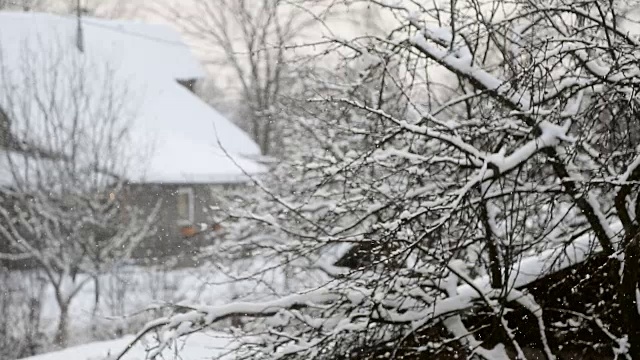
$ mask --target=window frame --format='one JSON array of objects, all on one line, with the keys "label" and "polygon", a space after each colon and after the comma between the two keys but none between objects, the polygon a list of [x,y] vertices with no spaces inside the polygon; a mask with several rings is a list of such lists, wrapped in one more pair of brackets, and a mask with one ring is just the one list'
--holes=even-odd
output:
[{"label": "window frame", "polygon": [[[178,225],[192,225],[195,221],[195,197],[193,188],[189,187],[181,187],[176,190],[176,210],[178,217],[177,221]],[[182,214],[180,212],[179,205],[180,197],[186,194],[187,204],[187,218],[182,218]]]}]

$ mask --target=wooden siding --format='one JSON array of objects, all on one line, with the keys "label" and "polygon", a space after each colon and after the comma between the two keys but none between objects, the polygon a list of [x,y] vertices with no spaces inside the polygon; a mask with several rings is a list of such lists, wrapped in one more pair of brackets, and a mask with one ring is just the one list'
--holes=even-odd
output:
[{"label": "wooden siding", "polygon": [[[148,214],[160,201],[160,207],[155,223],[155,233],[149,236],[134,252],[134,259],[152,262],[162,261],[166,257],[182,254],[187,255],[197,253],[200,247],[210,245],[212,238],[207,231],[191,236],[184,236],[191,231],[182,231],[183,227],[191,225],[199,228],[200,224],[212,227],[211,207],[217,205],[216,194],[224,191],[226,185],[152,184],[136,184],[127,186],[120,196],[124,196],[127,204],[136,206]],[[182,221],[178,208],[178,200],[183,189],[191,189],[193,196],[193,220],[191,224]]]}]

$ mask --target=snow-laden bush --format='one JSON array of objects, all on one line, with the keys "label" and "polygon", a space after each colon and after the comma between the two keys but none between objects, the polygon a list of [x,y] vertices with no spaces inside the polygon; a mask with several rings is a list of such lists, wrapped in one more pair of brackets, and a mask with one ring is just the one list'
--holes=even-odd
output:
[{"label": "snow-laden bush", "polygon": [[[393,21],[387,34],[337,40],[321,50],[345,61],[309,79],[307,92],[289,105],[286,143],[290,156],[275,167],[271,178],[257,181],[228,212],[237,223],[217,253],[249,259],[267,259],[298,279],[296,288],[261,301],[238,301],[223,305],[180,304],[178,314],[152,321],[141,330],[136,340],[158,331],[156,354],[176,339],[236,316],[246,320],[238,333],[236,358],[430,358],[448,354],[489,359],[521,357],[534,350],[551,360],[566,347],[585,349],[581,331],[598,335],[587,342],[600,356],[640,358],[640,316],[636,304],[640,260],[639,199],[640,159],[637,89],[640,85],[639,40],[621,24],[628,5],[620,1],[529,1],[525,3],[460,1],[443,3],[368,1]],[[553,288],[565,288],[563,296],[579,298],[554,307]],[[558,312],[564,315],[563,322],[551,321]],[[602,284],[591,284],[588,279],[604,279]],[[252,278],[267,272],[254,270]]]}]

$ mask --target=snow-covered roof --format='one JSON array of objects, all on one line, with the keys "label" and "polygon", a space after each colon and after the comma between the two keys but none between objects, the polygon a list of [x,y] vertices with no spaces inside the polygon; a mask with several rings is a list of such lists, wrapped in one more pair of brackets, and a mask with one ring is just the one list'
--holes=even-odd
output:
[{"label": "snow-covered roof", "polygon": [[[34,93],[45,92],[56,93],[58,98],[70,97],[62,79],[78,77],[78,72],[89,79],[85,93],[102,94],[109,85],[120,90],[127,104],[122,105],[127,116],[129,138],[126,149],[131,155],[139,157],[139,163],[124,174],[130,181],[141,183],[210,183],[246,180],[245,172],[253,174],[263,172],[264,167],[247,158],[260,155],[259,147],[247,134],[176,81],[204,77],[204,71],[177,32],[165,26],[118,20],[105,20],[87,17],[82,18],[84,52],[80,52],[76,47],[77,35],[77,21],[75,17],[38,13],[0,12],[0,67],[4,84],[0,85],[0,107],[11,107],[13,129],[37,144],[37,136],[47,136],[33,131],[33,127],[48,120],[38,113]],[[86,106],[88,116],[95,118],[104,102],[99,100]],[[29,129],[19,123],[23,120],[29,123]],[[55,81],[50,74],[54,71],[58,73]],[[20,97],[18,107],[15,100],[16,95]],[[11,95],[3,98],[1,91]]]}]

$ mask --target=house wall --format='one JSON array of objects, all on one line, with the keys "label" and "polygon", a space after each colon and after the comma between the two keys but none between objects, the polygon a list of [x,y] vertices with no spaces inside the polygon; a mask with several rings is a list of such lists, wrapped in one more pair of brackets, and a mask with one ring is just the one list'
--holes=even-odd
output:
[{"label": "house wall", "polygon": [[[212,244],[216,237],[213,233],[213,215],[211,207],[218,204],[217,198],[231,188],[244,185],[240,184],[217,184],[213,185],[205,184],[189,185],[167,184],[127,184],[123,190],[116,195],[124,206],[133,206],[140,210],[147,216],[159,202],[159,209],[153,225],[154,232],[144,239],[134,251],[133,256],[135,261],[142,264],[155,264],[166,263],[167,258],[173,261],[168,265],[183,266],[192,266],[196,264],[194,257],[198,255],[201,248]],[[180,193],[184,193],[187,188],[193,193],[193,221],[187,223],[179,220],[178,199]],[[0,268],[4,266],[15,268],[28,268],[34,266],[32,262],[24,260],[18,261],[5,261],[0,258]],[[185,236],[181,230],[183,226],[195,225],[200,230],[200,224],[205,224],[210,228],[192,236]],[[8,252],[9,246],[6,239],[0,236],[0,252]],[[0,206],[11,207],[4,203]],[[122,216],[129,216],[125,211]],[[177,259],[179,263],[172,263]]]},{"label": "house wall", "polygon": [[[155,233],[143,241],[134,252],[134,258],[142,262],[161,262],[170,257],[180,256],[181,260],[188,261],[189,255],[196,255],[201,247],[210,245],[213,240],[210,229],[193,236],[187,237],[181,232],[182,227],[192,225],[198,227],[202,224],[212,227],[212,215],[211,206],[217,205],[216,194],[222,194],[232,184],[217,184],[213,185],[205,184],[190,185],[174,184],[136,184],[127,186],[125,190],[119,195],[125,197],[124,201],[128,204],[136,206],[148,215],[160,201],[160,207],[155,222]],[[180,220],[178,206],[179,196],[186,191],[193,191],[193,221],[189,223]]]}]

